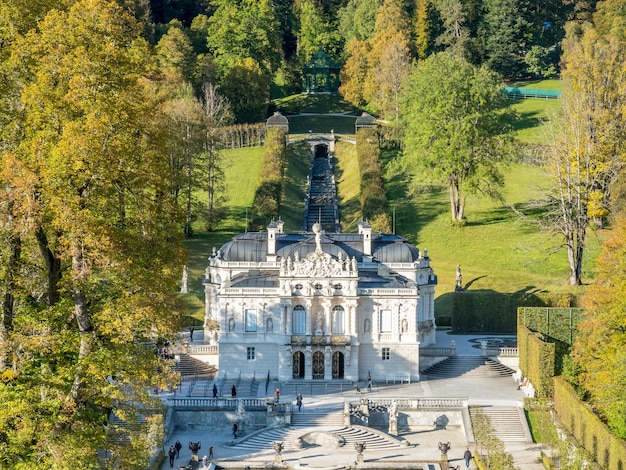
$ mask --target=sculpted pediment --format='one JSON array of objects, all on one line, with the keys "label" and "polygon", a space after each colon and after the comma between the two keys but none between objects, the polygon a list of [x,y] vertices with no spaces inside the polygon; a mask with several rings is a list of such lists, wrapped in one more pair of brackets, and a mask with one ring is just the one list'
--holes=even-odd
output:
[{"label": "sculpted pediment", "polygon": [[320,250],[307,254],[305,258],[300,259],[297,252],[293,259],[289,257],[281,262],[281,275],[308,278],[326,278],[334,276],[348,276],[357,271],[356,259],[349,260],[348,258],[343,259],[341,254],[336,258]]}]

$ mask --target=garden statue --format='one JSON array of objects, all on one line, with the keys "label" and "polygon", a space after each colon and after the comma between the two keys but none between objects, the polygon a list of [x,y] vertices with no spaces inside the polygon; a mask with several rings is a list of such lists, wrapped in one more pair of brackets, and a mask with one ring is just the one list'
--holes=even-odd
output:
[{"label": "garden statue", "polygon": [[357,452],[357,463],[362,463],[364,460],[363,453],[366,448],[366,446],[365,442],[355,442],[354,445]]},{"label": "garden statue", "polygon": [[284,442],[280,441],[272,441],[272,446],[276,454],[275,458],[275,462],[282,462],[282,452],[284,448]]},{"label": "garden statue", "polygon": [[441,452],[441,461],[443,462],[447,462],[448,460],[447,452],[449,451],[451,447],[450,442],[444,443],[439,441],[438,446],[438,447]]}]

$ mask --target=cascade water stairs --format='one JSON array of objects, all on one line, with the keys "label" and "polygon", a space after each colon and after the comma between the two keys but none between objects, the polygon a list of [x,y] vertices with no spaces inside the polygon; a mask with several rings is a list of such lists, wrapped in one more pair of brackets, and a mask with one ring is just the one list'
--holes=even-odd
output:
[{"label": "cascade water stairs", "polygon": [[337,194],[333,165],[332,167],[331,157],[328,153],[328,147],[324,145],[319,145],[315,147],[315,152],[311,164],[308,179],[308,188],[306,198],[306,205],[304,219],[304,231],[312,231],[312,226],[316,223],[320,223],[322,229],[328,232],[339,232],[339,226]]},{"label": "cascade water stairs", "polygon": [[502,377],[511,376],[515,371],[507,366],[490,358],[482,356],[452,356],[432,366],[421,372],[421,374],[433,378],[448,378],[464,376],[479,377],[487,378],[490,377]]},{"label": "cascade water stairs", "polygon": [[494,406],[470,406],[469,412],[473,428],[475,418],[476,410],[479,409],[489,418],[494,431],[494,435],[503,442],[508,443],[531,443],[532,439],[523,409],[516,407]]}]

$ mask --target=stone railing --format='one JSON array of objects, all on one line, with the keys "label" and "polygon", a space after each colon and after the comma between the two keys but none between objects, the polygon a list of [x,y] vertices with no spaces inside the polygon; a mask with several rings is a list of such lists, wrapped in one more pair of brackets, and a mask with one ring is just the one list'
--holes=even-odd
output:
[{"label": "stone railing", "polygon": [[417,289],[397,288],[358,288],[357,292],[359,296],[409,296],[413,295],[418,296]]},{"label": "stone railing", "polygon": [[431,357],[446,357],[451,356],[456,354],[456,348],[450,347],[424,347],[420,349],[420,356]]},{"label": "stone railing", "polygon": [[200,354],[215,355],[219,354],[219,349],[218,345],[189,345],[187,353],[192,354]]},{"label": "stone railing", "polygon": [[487,356],[491,357],[495,356],[510,357],[518,357],[518,348],[506,347],[501,347],[499,348],[487,348],[483,349],[483,356]]},{"label": "stone railing", "polygon": [[[376,400],[368,400],[367,404],[370,409],[379,411],[387,409],[395,402],[399,408],[410,410],[457,409],[462,409],[468,406],[468,398],[418,398],[414,399],[408,398],[387,398],[381,399],[377,398]],[[363,402],[349,402],[349,408],[351,413],[363,405]]]},{"label": "stone railing", "polygon": [[188,397],[173,397],[169,399],[170,405],[175,408],[186,408],[209,409],[237,409],[239,401],[243,402],[245,409],[265,409],[272,400],[255,398],[236,399],[228,398]]},{"label": "stone railing", "polygon": [[322,336],[304,335],[290,335],[290,344],[295,344],[302,345],[306,344],[323,345],[344,345],[351,344],[351,337],[348,335],[326,335]]}]

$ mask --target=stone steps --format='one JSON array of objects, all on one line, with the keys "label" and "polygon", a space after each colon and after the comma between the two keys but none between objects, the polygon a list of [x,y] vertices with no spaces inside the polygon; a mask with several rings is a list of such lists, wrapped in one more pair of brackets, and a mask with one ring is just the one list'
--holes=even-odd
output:
[{"label": "stone steps", "polygon": [[473,428],[474,426],[474,417],[477,409],[480,409],[489,419],[493,428],[495,436],[503,442],[528,443],[532,441],[528,428],[523,410],[515,407],[471,406],[469,410]]},{"label": "stone steps", "polygon": [[479,377],[502,377],[511,376],[515,371],[508,367],[490,358],[479,356],[452,356],[424,370],[421,374],[435,378],[448,378],[464,376]]},{"label": "stone steps", "polygon": [[238,448],[245,449],[251,451],[272,450],[272,442],[281,440],[284,444],[284,450],[291,450],[296,448],[293,442],[307,434],[314,432],[328,432],[342,439],[344,444],[339,448],[354,451],[354,444],[358,442],[365,442],[367,446],[367,450],[386,450],[397,449],[402,447],[399,441],[392,437],[380,432],[361,427],[348,427],[316,426],[314,427],[284,427],[272,428],[258,432],[242,440],[234,445]]},{"label": "stone steps", "polygon": [[[344,427],[344,419],[343,412],[340,411],[328,413],[304,412],[304,410],[301,412],[296,411],[292,414],[291,421],[291,425],[294,426],[304,427],[327,426],[333,426]],[[296,406],[295,410],[297,410]]]},{"label": "stone steps", "polygon": [[197,376],[202,377],[209,376],[214,377],[218,370],[213,366],[195,358],[185,353],[180,353],[178,365],[175,368],[181,375],[184,379]]}]

